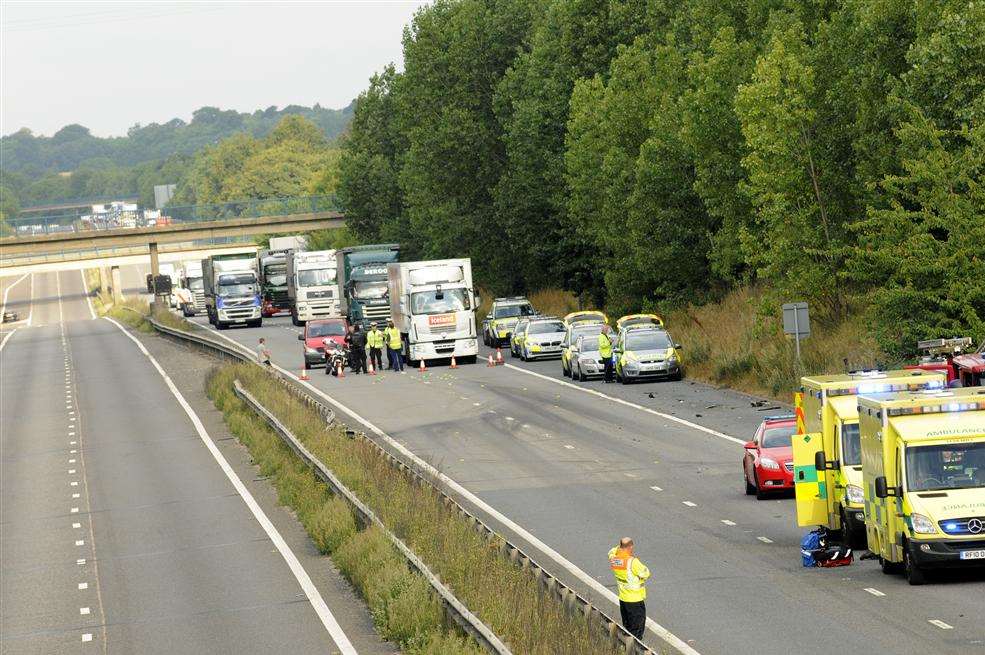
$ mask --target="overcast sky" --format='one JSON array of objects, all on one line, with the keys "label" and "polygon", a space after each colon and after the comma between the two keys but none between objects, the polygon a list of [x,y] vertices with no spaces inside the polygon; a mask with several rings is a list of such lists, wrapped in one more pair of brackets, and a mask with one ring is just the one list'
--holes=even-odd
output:
[{"label": "overcast sky", "polygon": [[66,124],[81,123],[98,136],[121,135],[133,124],[163,123],[175,117],[189,120],[193,110],[205,105],[242,111],[293,104],[343,108],[366,86],[370,76],[391,61],[401,65],[401,31],[424,1],[323,0],[316,2],[167,2],[2,2],[2,108],[0,130],[6,135],[26,126],[35,133],[50,135]]}]

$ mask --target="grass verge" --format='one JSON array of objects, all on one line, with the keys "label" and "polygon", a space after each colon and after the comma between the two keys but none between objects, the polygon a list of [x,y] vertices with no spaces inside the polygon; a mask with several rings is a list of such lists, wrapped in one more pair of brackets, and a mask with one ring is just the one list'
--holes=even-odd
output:
[{"label": "grass verge", "polygon": [[[606,655],[618,653],[583,618],[572,616],[551,596],[543,592],[534,578],[501,557],[498,543],[489,543],[443,501],[437,492],[396,471],[371,444],[346,437],[341,427],[326,428],[322,418],[256,367],[242,364],[219,369],[208,381],[209,396],[224,413],[232,431],[244,441],[263,473],[274,477],[284,503],[292,506],[318,546],[332,555],[338,566],[366,598],[382,635],[395,640],[411,652],[444,653],[472,652],[460,648],[445,629],[441,641],[432,641],[441,612],[425,581],[414,582],[404,578],[407,566],[390,559],[396,551],[375,542],[384,536],[371,530],[356,532],[351,515],[333,499],[275,434],[234,395],[231,382],[236,379],[295,434],[329,468],[453,590],[455,594],[518,654]],[[372,548],[377,562],[363,569],[368,548]],[[415,596],[404,598],[393,591],[406,589]],[[430,645],[415,651],[423,638]],[[400,580],[389,581],[390,572]]]}]

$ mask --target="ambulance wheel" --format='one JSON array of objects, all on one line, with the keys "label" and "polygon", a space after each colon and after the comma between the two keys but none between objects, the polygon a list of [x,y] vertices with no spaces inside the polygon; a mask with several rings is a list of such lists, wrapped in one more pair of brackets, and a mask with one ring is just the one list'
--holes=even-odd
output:
[{"label": "ambulance wheel", "polygon": [[904,544],[903,551],[904,563],[903,561],[904,574],[909,584],[915,586],[926,584],[926,575],[924,570],[914,563],[907,546]]},{"label": "ambulance wheel", "polygon": [[756,486],[750,483],[744,474],[745,490],[745,495],[754,495],[756,492]]},{"label": "ambulance wheel", "polygon": [[898,564],[890,562],[886,559],[880,555],[879,560],[878,560],[882,571],[884,574],[889,575],[897,573],[898,569]]}]

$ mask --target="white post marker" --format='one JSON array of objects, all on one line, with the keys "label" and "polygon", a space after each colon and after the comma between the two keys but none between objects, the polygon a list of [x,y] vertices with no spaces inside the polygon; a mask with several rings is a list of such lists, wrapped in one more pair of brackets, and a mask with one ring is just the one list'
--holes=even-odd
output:
[{"label": "white post marker", "polygon": [[[419,469],[435,479],[529,543],[596,593],[618,606],[618,596],[608,588],[525,529],[479,498],[463,486],[422,459],[365,418],[329,396],[309,382],[298,382],[329,403],[364,425],[381,438],[391,447],[413,462]],[[646,625],[654,634],[682,655],[701,655],[693,647],[648,616]],[[251,358],[252,354],[245,346],[225,335],[213,330],[214,335],[230,343]],[[666,417],[695,427],[741,444],[745,442],[729,436],[709,430],[674,417]],[[555,382],[560,381],[507,364],[506,366]],[[285,376],[292,376],[291,372],[274,363],[273,367]],[[619,401],[655,414],[661,413],[624,401]],[[591,392],[603,397],[611,398],[597,392]],[[577,389],[581,387],[569,385]]]},{"label": "white post marker", "polygon": [[112,318],[104,317],[119,328],[137,347],[158,372],[173,395],[188,417],[202,441],[286,562],[325,628],[338,647],[340,655],[357,655],[357,651],[346,635],[323,599],[319,591],[293,552],[217,447],[197,415],[184,398],[171,379],[143,344]]}]

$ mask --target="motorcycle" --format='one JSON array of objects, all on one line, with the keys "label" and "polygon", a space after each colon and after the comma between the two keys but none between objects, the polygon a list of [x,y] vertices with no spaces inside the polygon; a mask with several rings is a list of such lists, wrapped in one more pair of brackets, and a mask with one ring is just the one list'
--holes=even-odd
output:
[{"label": "motorcycle", "polygon": [[337,376],[340,369],[344,371],[349,365],[349,352],[347,348],[333,341],[324,340],[326,357],[326,374]]}]

